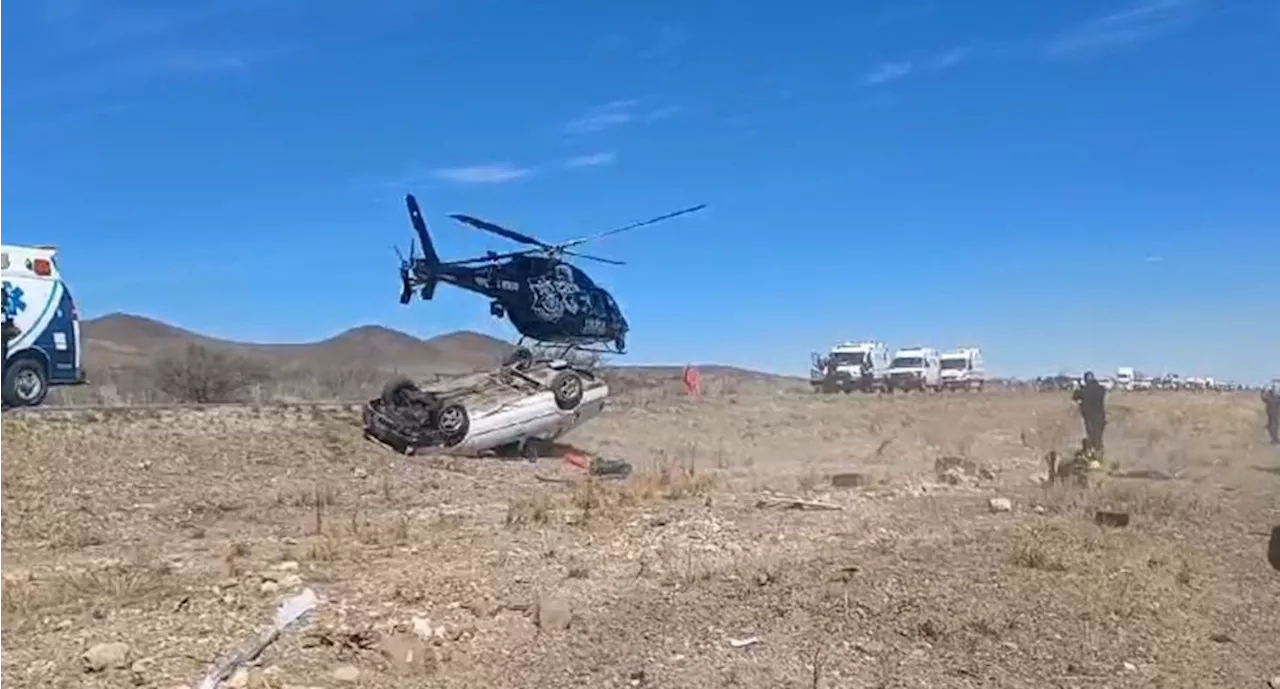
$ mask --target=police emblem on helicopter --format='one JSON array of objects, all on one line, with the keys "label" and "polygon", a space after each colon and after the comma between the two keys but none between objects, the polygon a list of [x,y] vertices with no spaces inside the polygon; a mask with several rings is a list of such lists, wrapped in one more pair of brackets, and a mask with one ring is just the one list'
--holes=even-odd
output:
[{"label": "police emblem on helicopter", "polygon": [[560,264],[555,267],[550,275],[545,275],[529,279],[528,284],[533,296],[531,308],[538,317],[546,321],[558,321],[566,314],[577,315],[584,310],[590,311],[590,304],[584,302],[587,296],[574,281],[572,272],[566,265]]}]

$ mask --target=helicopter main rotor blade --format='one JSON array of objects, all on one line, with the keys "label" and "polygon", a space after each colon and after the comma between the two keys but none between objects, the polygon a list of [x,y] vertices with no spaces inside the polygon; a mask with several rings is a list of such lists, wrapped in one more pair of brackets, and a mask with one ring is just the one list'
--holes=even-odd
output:
[{"label": "helicopter main rotor blade", "polygon": [[662,215],[643,221],[601,232],[560,244],[559,247],[566,248],[580,245],[589,241],[650,225],[686,214],[702,210],[708,204],[701,204]]},{"label": "helicopter main rotor blade", "polygon": [[532,254],[543,253],[544,249],[529,249],[519,251],[500,253],[489,253],[484,256],[480,256],[450,261],[442,265],[453,266],[463,266],[476,264],[491,263],[508,259]]},{"label": "helicopter main rotor blade", "polygon": [[451,214],[450,217],[469,226],[496,234],[516,242],[537,246],[548,249],[553,247],[537,239],[484,220],[463,214]]},{"label": "helicopter main rotor blade", "polygon": [[625,262],[571,251],[567,250],[560,251],[560,253],[581,258],[614,265],[626,265]]}]

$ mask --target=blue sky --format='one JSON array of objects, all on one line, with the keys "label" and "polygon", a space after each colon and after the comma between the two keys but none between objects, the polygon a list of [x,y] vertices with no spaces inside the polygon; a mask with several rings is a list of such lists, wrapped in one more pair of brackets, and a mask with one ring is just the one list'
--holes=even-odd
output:
[{"label": "blue sky", "polygon": [[4,6],[4,215],[7,243],[54,243],[84,315],[129,311],[226,338],[266,341],[318,340],[355,325],[377,323],[427,336],[463,327],[510,337],[510,325],[489,318],[484,298],[442,289],[434,302],[400,306],[393,245],[410,241],[402,194],[416,192],[444,257],[508,247],[444,217],[467,211],[555,241],[700,203],[708,210],[594,244],[592,252],[629,261],[627,267],[585,265],[614,293],[632,321],[631,362],[713,361],[793,373],[806,372],[809,352],[839,340],[877,338],[895,346],[980,344],[992,369],[1017,376],[1123,365],[1247,380],[1280,375],[1280,4],[1272,0],[1173,0],[1038,2],[1007,0],[752,1],[424,0],[213,0],[205,1],[44,0]]}]

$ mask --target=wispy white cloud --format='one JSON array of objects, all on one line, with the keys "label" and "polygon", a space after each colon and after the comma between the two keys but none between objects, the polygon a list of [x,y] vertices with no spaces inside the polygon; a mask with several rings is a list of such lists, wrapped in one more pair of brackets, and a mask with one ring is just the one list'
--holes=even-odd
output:
[{"label": "wispy white cloud", "polygon": [[971,50],[965,46],[922,58],[883,62],[868,71],[863,78],[863,84],[870,86],[882,85],[911,76],[942,71],[957,67],[970,58]]},{"label": "wispy white cloud", "polygon": [[679,25],[669,25],[661,28],[652,44],[640,53],[641,59],[656,59],[669,56],[690,41],[690,34],[686,27]]},{"label": "wispy white cloud", "polygon": [[906,77],[914,71],[914,62],[907,60],[881,63],[867,73],[864,78],[864,82],[868,85],[878,85],[888,83]]},{"label": "wispy white cloud", "polygon": [[665,106],[656,109],[648,113],[644,117],[644,121],[651,122],[668,119],[679,115],[684,109],[679,106]]},{"label": "wispy white cloud", "polygon": [[[210,0],[204,3],[143,6],[85,0],[44,0],[24,5],[8,19],[21,29],[20,39],[10,42],[6,52],[20,57],[13,64],[20,65],[5,92],[15,91],[18,103],[100,95],[126,85],[161,77],[246,71],[261,63],[293,54],[297,47],[250,37],[249,33],[233,29],[262,19],[266,6],[241,0]],[[273,34],[267,31],[257,31],[260,39]]]},{"label": "wispy white cloud", "polygon": [[1147,263],[1160,263],[1164,261],[1164,257],[1159,255],[1147,255],[1143,260]]},{"label": "wispy white cloud", "polygon": [[610,151],[596,153],[577,156],[569,159],[564,165],[571,168],[594,167],[613,164],[617,159],[617,153]]},{"label": "wispy white cloud", "polygon": [[505,162],[458,167],[437,169],[432,172],[432,176],[438,179],[451,182],[465,184],[497,184],[515,181],[529,176],[534,173],[534,169]]},{"label": "wispy white cloud", "polygon": [[576,134],[584,134],[597,132],[629,123],[635,119],[634,111],[638,103],[634,100],[627,99],[614,101],[601,105],[592,107],[581,115],[566,123],[564,128],[567,133]]},{"label": "wispy white cloud", "polygon": [[1094,18],[1063,30],[1046,42],[1043,48],[1044,54],[1051,58],[1079,57],[1099,54],[1151,40],[1191,25],[1199,16],[1204,4],[1203,0],[1143,0],[1120,11]]},{"label": "wispy white cloud", "polygon": [[965,46],[947,51],[926,61],[926,69],[929,71],[938,71],[952,68],[958,66],[969,58],[973,52]]}]

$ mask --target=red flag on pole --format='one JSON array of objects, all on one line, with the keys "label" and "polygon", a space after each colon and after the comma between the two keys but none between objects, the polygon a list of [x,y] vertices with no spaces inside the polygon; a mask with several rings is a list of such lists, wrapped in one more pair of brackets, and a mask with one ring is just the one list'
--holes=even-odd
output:
[{"label": "red flag on pole", "polygon": [[700,398],[701,394],[700,375],[697,369],[691,365],[687,365],[684,369],[682,379],[688,395],[695,398]]}]

